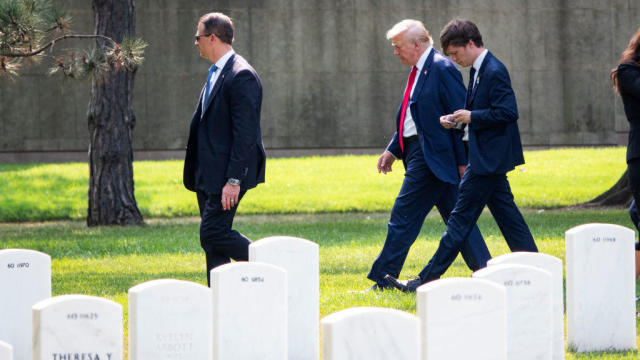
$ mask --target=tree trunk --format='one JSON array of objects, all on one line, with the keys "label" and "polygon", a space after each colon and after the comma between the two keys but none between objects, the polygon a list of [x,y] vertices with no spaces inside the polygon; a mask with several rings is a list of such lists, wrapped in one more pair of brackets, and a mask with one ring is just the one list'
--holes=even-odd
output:
[{"label": "tree trunk", "polygon": [[587,207],[608,206],[629,207],[633,199],[629,186],[627,171],[625,170],[621,177],[611,188],[595,198],[585,203],[578,205],[581,206]]},{"label": "tree trunk", "polygon": [[[106,225],[120,225],[143,224],[143,219],[134,196],[133,172],[132,163],[133,159],[132,134],[135,123],[135,117],[132,106],[132,97],[135,72],[118,71],[113,68],[101,79],[93,79],[88,114],[88,125],[90,138],[89,153],[90,176],[89,183],[89,203],[87,221],[87,226]],[[108,36],[120,44],[125,36],[133,36],[135,32],[135,0],[92,0],[94,14],[95,34]],[[96,39],[97,45],[103,45],[104,39]]]}]

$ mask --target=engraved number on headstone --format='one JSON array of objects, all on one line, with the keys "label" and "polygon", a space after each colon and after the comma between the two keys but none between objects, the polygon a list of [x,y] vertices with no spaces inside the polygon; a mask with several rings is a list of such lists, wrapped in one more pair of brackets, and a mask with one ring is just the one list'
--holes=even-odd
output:
[{"label": "engraved number on headstone", "polygon": [[7,268],[12,269],[18,269],[25,268],[29,268],[30,264],[29,262],[24,262],[20,263],[9,263],[7,264]]},{"label": "engraved number on headstone", "polygon": [[609,237],[605,236],[601,237],[600,236],[596,236],[592,238],[593,243],[594,242],[605,242],[614,243],[616,242],[616,238],[614,237]]},{"label": "engraved number on headstone", "polygon": [[480,294],[452,294],[451,296],[451,300],[454,301],[478,301],[482,300],[482,295]]},{"label": "engraved number on headstone", "polygon": [[531,282],[532,281],[524,279],[526,280],[507,280],[503,282],[503,284],[505,287],[516,286],[531,286]]},{"label": "engraved number on headstone", "polygon": [[72,320],[82,319],[89,320],[94,320],[98,318],[98,314],[96,313],[71,313],[67,314],[67,319]]}]

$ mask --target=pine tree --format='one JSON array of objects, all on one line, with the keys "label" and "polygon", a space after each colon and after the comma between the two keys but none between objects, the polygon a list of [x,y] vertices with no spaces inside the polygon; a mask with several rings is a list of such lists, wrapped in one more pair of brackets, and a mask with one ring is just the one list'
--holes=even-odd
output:
[{"label": "pine tree", "polygon": [[[143,224],[143,219],[134,196],[132,132],[135,124],[135,117],[132,106],[132,97],[135,72],[144,59],[145,42],[133,37],[135,32],[135,0],[92,0],[95,25],[94,34],[76,34],[71,31],[71,18],[51,0],[0,0],[0,79],[18,80],[21,69],[36,61],[47,61],[51,63],[49,74],[78,79],[90,77],[92,84],[88,113],[90,178],[89,183],[89,201],[87,221],[88,226]],[[69,39],[86,39],[91,42],[85,50],[56,52],[56,44]]]}]

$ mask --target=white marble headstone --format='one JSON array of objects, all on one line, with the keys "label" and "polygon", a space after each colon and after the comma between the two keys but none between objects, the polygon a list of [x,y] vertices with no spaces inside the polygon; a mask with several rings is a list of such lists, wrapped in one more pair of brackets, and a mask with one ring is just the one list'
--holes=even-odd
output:
[{"label": "white marble headstone", "polygon": [[0,250],[0,340],[12,345],[15,358],[31,360],[32,356],[32,306],[36,303],[51,297],[51,259],[49,255],[37,251],[20,249]]},{"label": "white marble headstone", "polygon": [[567,308],[567,342],[570,349],[580,352],[636,349],[636,339],[634,243],[635,231],[622,226],[607,224],[585,224],[568,230],[565,234],[566,258]]},{"label": "white marble headstone", "polygon": [[0,341],[0,360],[13,360],[13,349],[11,345],[5,342]]},{"label": "white marble headstone", "polygon": [[279,236],[266,238],[252,243],[249,247],[249,261],[267,263],[281,267],[287,272],[288,292],[288,358],[292,360],[318,360],[319,353],[319,247],[316,243],[300,238]]},{"label": "white marble headstone", "polygon": [[287,360],[287,274],[282,268],[269,264],[253,262],[235,262],[214,268],[211,272],[211,287],[213,294],[213,338],[214,360],[236,359]]},{"label": "white marble headstone", "polygon": [[185,360],[202,359],[209,360],[212,356],[212,292],[208,287],[195,283],[186,281],[169,279],[162,279],[145,282],[129,289],[129,359],[134,360],[154,359],[159,360]]},{"label": "white marble headstone", "polygon": [[522,360],[552,360],[552,331],[554,325],[552,321],[552,286],[551,273],[540,268],[527,265],[509,264],[502,264],[485,267],[473,273],[473,278],[484,279],[505,286],[507,297],[507,358]]},{"label": "white marble headstone", "polygon": [[564,335],[564,305],[563,264],[561,259],[547,254],[536,252],[515,252],[502,255],[489,260],[488,266],[503,264],[515,264],[528,265],[540,268],[551,273],[552,281],[552,321],[554,325],[552,331],[552,356],[553,360],[564,360],[565,356]]},{"label": "white marble headstone", "polygon": [[427,283],[417,288],[417,314],[421,321],[421,351],[423,360],[455,360],[459,359],[490,360],[507,360],[507,331],[506,308],[506,287],[487,280],[472,278],[446,278]]},{"label": "white marble headstone", "polygon": [[82,295],[63,295],[39,302],[33,306],[33,360],[61,360],[65,359],[122,360],[123,356],[123,319],[122,306],[112,301],[97,297]]},{"label": "white marble headstone", "polygon": [[356,307],[343,310],[327,316],[322,319],[323,355],[323,360],[354,360],[358,359],[377,360],[416,360],[420,358],[419,337],[420,320],[415,316],[402,311],[388,308],[364,307]]}]

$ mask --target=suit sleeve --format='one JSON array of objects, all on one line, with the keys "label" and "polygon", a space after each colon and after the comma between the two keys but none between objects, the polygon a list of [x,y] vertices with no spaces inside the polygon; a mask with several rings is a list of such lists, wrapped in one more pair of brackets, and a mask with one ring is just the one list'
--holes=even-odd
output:
[{"label": "suit sleeve", "polygon": [[402,152],[400,146],[398,137],[398,133],[396,131],[393,136],[391,140],[386,149],[388,151],[394,155],[397,159],[399,159],[403,158]]},{"label": "suit sleeve", "polygon": [[[445,114],[452,114],[455,110],[464,109],[466,91],[463,82],[461,73],[452,65],[445,68],[441,77],[440,100],[444,107]],[[448,133],[451,138],[457,166],[467,165],[467,156],[462,139],[464,132],[458,129],[453,128],[448,130]]]},{"label": "suit sleeve", "polygon": [[243,70],[236,74],[233,80],[231,88],[230,110],[230,114],[232,125],[232,143],[230,156],[225,178],[235,178],[243,181],[247,174],[251,154],[255,154],[256,148],[261,105],[262,90],[258,78],[249,70]]},{"label": "suit sleeve", "polygon": [[500,68],[494,71],[485,71],[484,78],[481,80],[489,83],[489,109],[480,109],[471,111],[471,125],[476,130],[500,126],[517,121],[518,117],[517,105],[515,95],[511,86],[509,75],[506,68]]}]

